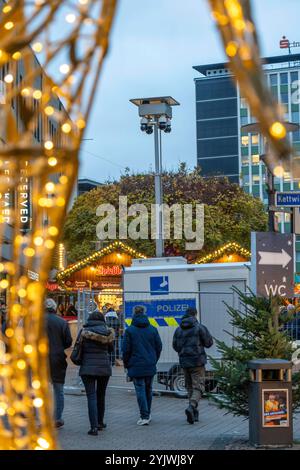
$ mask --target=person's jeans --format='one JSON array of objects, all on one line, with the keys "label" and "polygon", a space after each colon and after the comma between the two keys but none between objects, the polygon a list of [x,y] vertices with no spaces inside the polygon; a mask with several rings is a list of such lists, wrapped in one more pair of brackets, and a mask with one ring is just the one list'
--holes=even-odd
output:
[{"label": "person's jeans", "polygon": [[62,415],[64,408],[64,385],[63,383],[53,382],[54,400],[55,407],[54,416],[55,420],[57,421],[62,419]]},{"label": "person's jeans", "polygon": [[109,376],[96,376],[82,375],[81,378],[85,388],[88,402],[88,411],[91,428],[96,428],[98,425],[103,424],[104,415],[105,411],[105,394],[109,379]]},{"label": "person's jeans", "polygon": [[152,390],[153,376],[148,376],[142,377],[133,378],[133,381],[135,388],[137,399],[140,411],[140,417],[143,419],[149,419],[151,411],[152,397]]}]

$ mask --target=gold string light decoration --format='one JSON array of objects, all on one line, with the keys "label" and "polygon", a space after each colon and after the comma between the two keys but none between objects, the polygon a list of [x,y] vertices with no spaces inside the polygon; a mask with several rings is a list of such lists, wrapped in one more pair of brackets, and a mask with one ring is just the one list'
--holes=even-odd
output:
[{"label": "gold string light decoration", "polygon": [[[79,148],[89,116],[104,57],[107,51],[110,31],[116,7],[116,0],[85,0],[53,1],[36,0],[32,1],[11,1],[1,4],[0,17],[0,111],[1,115],[0,156],[0,229],[2,244],[0,268],[0,289],[7,291],[8,319],[5,332],[0,338],[0,449],[29,449],[46,450],[56,448],[56,443],[48,371],[48,345],[45,328],[43,303],[46,283],[51,266],[54,249],[59,239],[66,210],[77,175]],[[3,243],[4,237],[11,239],[10,246]]]},{"label": "gold string light decoration", "polygon": [[269,144],[267,159],[267,164],[276,176],[282,176],[284,171],[291,171],[294,177],[300,177],[299,159],[292,158],[293,150],[287,137],[287,130],[284,123],[284,115],[281,106],[276,102],[267,86],[261,63],[259,42],[251,12],[251,0],[208,0],[212,11],[212,16],[216,23],[221,35],[225,51],[229,60],[229,65],[240,87],[241,95],[245,97],[251,109],[252,115],[256,117],[262,134],[266,137]]}]

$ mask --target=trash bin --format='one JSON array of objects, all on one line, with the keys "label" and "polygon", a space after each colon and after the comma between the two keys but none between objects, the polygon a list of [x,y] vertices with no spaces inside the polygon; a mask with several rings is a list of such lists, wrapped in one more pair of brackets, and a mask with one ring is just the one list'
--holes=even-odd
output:
[{"label": "trash bin", "polygon": [[292,363],[286,360],[274,359],[256,359],[248,362],[248,367],[250,371],[249,404],[249,439],[251,444],[257,447],[291,447],[293,442],[292,391]]}]

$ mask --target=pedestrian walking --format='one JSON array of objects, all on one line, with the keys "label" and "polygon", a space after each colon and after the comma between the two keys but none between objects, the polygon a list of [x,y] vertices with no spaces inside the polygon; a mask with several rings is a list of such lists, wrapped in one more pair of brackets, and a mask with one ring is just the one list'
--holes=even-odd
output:
[{"label": "pedestrian walking", "polygon": [[106,325],[104,316],[98,309],[96,302],[93,302],[92,307],[93,311],[89,316],[87,321],[80,333],[82,340],[82,358],[79,372],[86,391],[88,406],[89,419],[91,428],[88,432],[89,435],[98,435],[98,430],[102,430],[107,427],[104,422],[106,389],[112,372],[109,353],[112,352],[114,345],[114,331]]},{"label": "pedestrian walking", "polygon": [[153,379],[156,372],[156,365],[161,353],[162,347],[162,343],[157,329],[151,325],[145,311],[144,307],[140,306],[136,306],[134,312],[131,325],[125,331],[123,342],[123,360],[125,369],[127,369],[128,377],[132,379],[134,384],[140,413],[140,418],[137,422],[138,425],[148,425],[151,420],[152,389]]},{"label": "pedestrian walking", "polygon": [[120,321],[119,317],[117,313],[114,309],[113,307],[109,307],[105,315],[105,320],[108,327],[113,329],[114,330],[115,340],[114,348],[111,354],[111,363],[113,367],[116,363],[116,359],[119,359],[120,355],[119,346]]},{"label": "pedestrian walking", "polygon": [[192,424],[199,419],[198,404],[202,395],[205,390],[205,365],[207,361],[206,353],[204,348],[210,348],[213,344],[213,340],[207,328],[197,320],[197,310],[194,308],[188,308],[182,319],[180,326],[176,330],[173,339],[173,347],[179,356],[179,363],[183,370],[185,379],[185,386],[187,390],[189,402],[189,406],[185,411],[188,423]]},{"label": "pedestrian walking", "polygon": [[57,308],[57,303],[51,298],[45,299],[46,323],[49,345],[49,355],[50,375],[54,393],[55,409],[55,425],[58,428],[64,425],[62,417],[64,406],[64,387],[67,365],[65,350],[72,345],[72,339],[68,323],[58,315],[56,314]]}]

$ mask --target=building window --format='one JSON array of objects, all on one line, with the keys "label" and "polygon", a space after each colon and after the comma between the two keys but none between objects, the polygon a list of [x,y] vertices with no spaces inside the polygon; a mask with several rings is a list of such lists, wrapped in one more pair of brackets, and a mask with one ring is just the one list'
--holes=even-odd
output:
[{"label": "building window", "polygon": [[288,73],[281,73],[280,76],[280,84],[283,85],[287,85],[288,83]]},{"label": "building window", "polygon": [[251,139],[251,141],[252,145],[256,145],[257,146],[259,142],[259,135],[257,134],[252,134]]},{"label": "building window", "polygon": [[242,164],[245,165],[247,164],[248,166],[249,162],[249,158],[248,154],[246,155],[242,155]]},{"label": "building window", "polygon": [[255,155],[252,155],[252,163],[255,164],[259,164],[260,158],[261,157],[257,154],[253,154]]},{"label": "building window", "polygon": [[248,117],[246,116],[241,116],[241,124],[242,126],[248,124]]},{"label": "building window", "polygon": [[255,184],[259,184],[260,182],[260,176],[258,175],[252,175],[252,183]]},{"label": "building window", "polygon": [[270,77],[270,85],[273,86],[277,86],[277,74],[271,74]]},{"label": "building window", "polygon": [[290,172],[284,172],[284,180],[286,181],[290,181],[291,180],[291,176]]},{"label": "building window", "polygon": [[242,136],[241,140],[242,144],[242,146],[248,146],[249,144],[249,139],[248,135],[246,136]]}]

